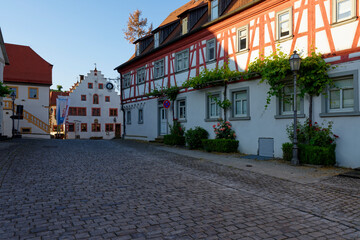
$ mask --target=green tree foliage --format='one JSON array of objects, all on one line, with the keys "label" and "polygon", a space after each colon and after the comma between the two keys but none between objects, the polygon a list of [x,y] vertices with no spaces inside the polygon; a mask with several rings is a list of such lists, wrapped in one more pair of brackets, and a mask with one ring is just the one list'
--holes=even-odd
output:
[{"label": "green tree foliage", "polygon": [[11,93],[11,90],[6,86],[2,84],[4,83],[0,82],[0,97],[5,97],[7,95]]}]

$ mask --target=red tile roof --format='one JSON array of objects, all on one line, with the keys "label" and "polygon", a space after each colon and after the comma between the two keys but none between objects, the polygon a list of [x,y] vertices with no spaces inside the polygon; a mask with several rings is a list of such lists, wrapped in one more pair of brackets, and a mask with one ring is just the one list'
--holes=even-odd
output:
[{"label": "red tile roof", "polygon": [[34,51],[28,46],[9,44],[5,43],[6,52],[7,52],[10,63],[10,65],[5,66],[4,73],[4,82],[27,83],[33,84],[37,84],[52,85],[52,68],[53,66],[42,58]]},{"label": "red tile roof", "polygon": [[208,0],[192,0],[182,6],[171,13],[169,15],[159,26],[158,28],[159,28],[177,20],[178,20],[178,16],[182,14],[182,13],[186,11],[204,4],[208,2]]},{"label": "red tile roof", "polygon": [[56,100],[58,96],[69,96],[69,93],[68,92],[64,92],[50,91],[49,105],[51,106],[55,106],[56,104]]}]

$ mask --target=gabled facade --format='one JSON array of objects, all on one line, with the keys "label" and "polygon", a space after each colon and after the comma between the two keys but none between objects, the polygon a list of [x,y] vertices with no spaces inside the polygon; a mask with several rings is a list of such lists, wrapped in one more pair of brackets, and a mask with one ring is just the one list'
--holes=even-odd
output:
[{"label": "gabled facade", "polygon": [[[80,75],[80,81],[74,84],[68,93],[58,94],[59,95],[68,95],[70,100],[68,115],[65,126],[65,130],[60,128],[60,132],[66,132],[66,139],[74,139],[78,138],[83,139],[88,139],[93,137],[107,139],[120,138],[122,131],[122,113],[120,110],[120,97],[115,90],[114,85],[107,80],[102,73],[96,69],[90,71],[86,76]],[[56,93],[54,93],[51,104],[53,109],[51,118],[51,122],[54,122],[52,131],[55,135],[57,131],[56,120]],[[55,103],[55,109],[53,106]]]},{"label": "gabled facade", "polygon": [[[49,117],[49,95],[50,87],[52,84],[52,65],[47,62],[42,58],[32,49],[28,46],[9,44],[5,43],[5,46],[11,65],[5,66],[4,73],[4,82],[10,89],[16,93],[15,106],[15,112],[17,105],[23,105],[23,119],[15,119],[15,130],[17,131],[25,137],[44,138],[50,138]],[[12,101],[9,96],[4,98],[4,134],[11,138],[12,134],[12,119],[9,117],[12,116]]]},{"label": "gabled facade", "polygon": [[[324,120],[334,122],[333,132],[341,137],[337,141],[337,162],[339,166],[360,167],[360,149],[356,146],[360,139],[359,84],[360,52],[360,35],[359,0],[331,0],[327,1],[303,0],[282,1],[278,0],[220,0],[196,1],[192,0],[172,13],[147,39],[152,37],[164,27],[174,25],[171,29],[166,32],[167,38],[140,51],[135,57],[117,67],[122,79],[122,102],[125,114],[126,137],[150,140],[168,133],[173,114],[188,129],[197,126],[203,127],[210,133],[210,137],[214,139],[213,124],[221,117],[219,107],[211,100],[210,95],[223,98],[224,87],[215,87],[198,90],[190,89],[183,89],[174,103],[173,108],[165,109],[162,104],[164,99],[150,97],[146,95],[157,87],[179,86],[205,68],[210,69],[223,65],[226,60],[232,70],[245,71],[250,63],[263,54],[268,55],[276,50],[278,45],[284,53],[291,53],[295,50],[300,51],[304,57],[314,49],[322,53],[326,61],[338,67],[328,73],[334,78],[337,88],[329,89],[323,95],[314,98],[313,116],[315,121],[320,122]],[[269,85],[259,84],[260,78],[244,81],[239,81],[229,84],[226,93],[233,105],[226,118],[231,121],[239,141],[239,151],[249,154],[263,154],[269,156],[282,157],[281,144],[288,141],[285,128],[292,123],[293,113],[292,106],[274,97],[265,111],[266,95]],[[308,115],[309,98],[300,99],[299,117],[302,122]],[[182,26],[187,26],[187,32],[182,31]],[[141,46],[142,38],[135,43]],[[264,142],[268,151],[264,154]],[[197,19],[196,24],[190,19]]]}]

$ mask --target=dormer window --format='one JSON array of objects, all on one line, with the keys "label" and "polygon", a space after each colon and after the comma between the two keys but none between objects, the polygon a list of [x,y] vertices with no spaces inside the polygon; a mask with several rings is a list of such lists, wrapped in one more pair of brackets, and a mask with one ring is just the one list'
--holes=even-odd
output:
[{"label": "dormer window", "polygon": [[137,42],[135,46],[136,50],[136,56],[139,56],[140,54],[140,50],[139,41],[138,44]]},{"label": "dormer window", "polygon": [[159,32],[158,32],[154,34],[154,48],[160,47],[159,46],[159,42],[160,44],[159,37]]},{"label": "dormer window", "polygon": [[219,17],[218,4],[218,0],[212,0],[211,3],[211,20],[214,20],[218,18]]},{"label": "dormer window", "polygon": [[187,33],[188,33],[188,17],[184,18],[183,17],[182,24],[182,35],[183,35]]}]

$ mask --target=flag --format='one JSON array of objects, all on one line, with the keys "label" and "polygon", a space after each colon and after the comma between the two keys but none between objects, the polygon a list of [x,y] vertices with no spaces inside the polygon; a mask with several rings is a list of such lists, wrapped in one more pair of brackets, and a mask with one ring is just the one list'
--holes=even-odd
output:
[{"label": "flag", "polygon": [[56,115],[57,125],[62,125],[67,117],[68,113],[70,100],[68,97],[69,96],[58,96],[58,98],[56,100],[56,109],[57,113]]}]

